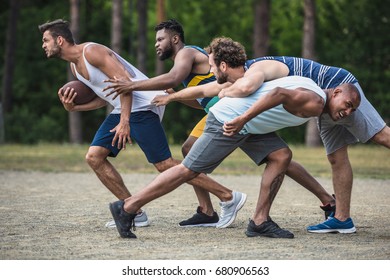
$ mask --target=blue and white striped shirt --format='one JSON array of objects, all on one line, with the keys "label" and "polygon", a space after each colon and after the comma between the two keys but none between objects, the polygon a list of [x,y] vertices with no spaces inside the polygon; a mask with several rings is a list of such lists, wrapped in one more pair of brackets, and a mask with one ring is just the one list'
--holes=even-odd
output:
[{"label": "blue and white striped shirt", "polygon": [[301,76],[309,78],[316,82],[318,86],[323,89],[334,88],[342,84],[347,83],[358,83],[357,79],[348,71],[342,68],[324,65],[314,61],[307,59],[295,57],[281,56],[268,56],[264,57],[261,57],[245,61],[245,70],[249,69],[252,64],[259,61],[264,60],[275,60],[284,63],[289,69],[289,76]]}]

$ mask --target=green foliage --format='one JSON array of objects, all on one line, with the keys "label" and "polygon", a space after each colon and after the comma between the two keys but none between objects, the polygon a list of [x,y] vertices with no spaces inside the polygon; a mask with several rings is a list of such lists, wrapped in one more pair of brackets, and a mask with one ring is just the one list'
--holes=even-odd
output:
[{"label": "green foliage", "polygon": [[226,36],[241,42],[248,47],[251,46],[253,31],[253,1],[245,1],[245,5],[240,1],[216,1],[212,2],[203,0],[199,1],[188,1],[172,0],[167,2],[167,18],[175,18],[183,24],[185,31],[187,44],[191,44],[198,45],[202,47],[207,46],[210,41],[215,37],[220,36]]},{"label": "green foliage", "polygon": [[[57,98],[57,89],[66,82],[67,65],[62,61],[54,59],[47,59],[41,47],[41,35],[36,27],[41,23],[58,18],[69,19],[69,1],[23,0],[17,28],[17,39],[13,88],[13,111],[5,116],[6,141],[10,142],[31,143],[42,141],[66,142],[68,135],[68,124],[67,113],[62,107]],[[390,6],[387,1],[371,0],[350,1],[344,0],[317,0],[316,49],[318,61],[330,65],[341,66],[351,71],[358,79],[368,98],[386,120],[390,120],[390,37],[387,33],[390,29]],[[252,56],[254,0],[204,1],[165,0],[167,18],[176,18],[183,24],[186,36],[186,43],[204,47],[216,36],[227,36],[239,41],[247,48],[248,57]],[[303,24],[303,0],[279,0],[271,1],[270,44],[269,55],[280,55],[301,56]],[[81,0],[79,42],[94,41],[110,46],[111,32],[111,1],[103,0]],[[192,109],[178,103],[167,105],[164,121],[167,135],[171,143],[182,143],[195,124],[205,114],[200,110]],[[123,43],[121,55],[136,65],[136,56],[138,16],[136,12],[136,0],[123,0]],[[147,65],[148,69],[146,75],[153,77],[156,57],[154,46],[156,18],[156,8],[155,1],[148,1]],[[86,142],[91,140],[95,131],[105,116],[104,110],[83,113],[83,126],[84,138]],[[0,37],[0,54],[5,52],[6,33],[9,14],[9,1],[0,1],[0,8]],[[284,129],[280,133],[287,142],[303,143],[304,127]],[[165,70],[169,70],[173,62],[165,61]],[[4,65],[4,56],[0,56],[0,65]],[[4,74],[1,67],[0,72],[1,81]]]},{"label": "green foliage", "polygon": [[347,69],[353,73],[358,79],[360,84],[365,92],[366,96],[382,116],[388,120],[390,117],[389,101],[390,50],[390,37],[387,35],[390,29],[390,6],[383,1],[375,0],[347,1],[348,0],[332,1],[321,0],[319,4],[324,5],[324,9],[318,9],[319,24],[317,40],[321,43],[317,43],[319,58],[322,62],[332,65],[338,65]]},{"label": "green foliage", "polygon": [[301,56],[303,23],[303,12],[302,1],[298,0],[282,0],[278,1],[272,1],[271,8],[270,36],[271,44],[269,52],[269,55]]}]

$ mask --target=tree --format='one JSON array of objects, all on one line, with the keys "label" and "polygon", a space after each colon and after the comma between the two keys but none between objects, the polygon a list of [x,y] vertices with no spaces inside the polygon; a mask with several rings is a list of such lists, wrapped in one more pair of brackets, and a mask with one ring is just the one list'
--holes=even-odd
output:
[{"label": "tree", "polygon": [[147,55],[145,50],[147,50],[147,7],[148,1],[146,0],[138,0],[137,3],[138,25],[138,37],[137,60],[137,65],[140,71],[144,73],[147,73],[147,67],[146,65]]},{"label": "tree", "polygon": [[113,0],[112,11],[112,15],[111,36],[111,47],[115,52],[119,54],[121,53],[122,33],[122,15],[123,1],[121,0]]},{"label": "tree", "polygon": [[2,86],[2,98],[0,104],[0,144],[5,141],[4,124],[4,114],[11,112],[12,108],[12,89],[14,73],[15,61],[15,55],[17,32],[16,33],[20,9],[20,4],[19,0],[10,0],[10,14],[8,20],[6,39],[5,53],[4,62],[4,72]]},{"label": "tree", "polygon": [[256,57],[264,56],[268,54],[269,44],[269,28],[270,14],[271,0],[255,0],[254,19],[254,23],[253,46],[253,56]]},{"label": "tree", "polygon": [[[121,0],[113,0],[112,11],[112,15],[111,36],[111,46],[112,50],[119,54],[121,53],[122,35],[122,17],[123,1]],[[106,110],[107,115],[113,110],[113,106],[109,104],[108,103]]]},{"label": "tree", "polygon": [[[165,1],[163,0],[157,0],[157,14],[156,12],[157,18],[157,23],[159,23],[166,20],[165,3]],[[156,75],[160,75],[164,73],[164,62],[159,59],[157,55],[156,58],[156,66],[155,71]]]},{"label": "tree", "polygon": [[[69,129],[70,143],[77,144],[81,144],[83,140],[82,133],[82,117],[81,112],[69,112]],[[79,32],[80,12],[79,8],[80,4],[80,0],[70,0],[70,16],[71,20],[70,24],[70,28],[73,34],[75,41],[78,42],[79,36]],[[71,72],[70,67],[68,67],[68,81],[73,80],[74,78]]]},{"label": "tree", "polygon": [[[315,60],[315,23],[316,13],[315,0],[304,0],[304,21],[303,34],[302,53],[302,57],[310,59]],[[305,141],[306,146],[311,147],[316,147],[321,145],[317,123],[316,119],[313,118],[306,124]]]}]

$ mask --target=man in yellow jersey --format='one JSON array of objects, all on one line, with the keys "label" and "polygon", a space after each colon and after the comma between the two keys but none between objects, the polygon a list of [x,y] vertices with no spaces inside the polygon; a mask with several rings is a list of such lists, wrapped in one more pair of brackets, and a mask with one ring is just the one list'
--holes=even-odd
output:
[{"label": "man in yellow jersey", "polygon": [[[112,83],[106,87],[107,96],[115,93],[112,98],[116,98],[119,95],[130,91],[149,90],[165,90],[177,87],[181,84],[185,87],[188,87],[200,85],[215,81],[215,77],[210,70],[208,55],[205,50],[197,46],[189,45],[185,45],[184,31],[180,23],[173,19],[159,23],[155,28],[156,34],[156,42],[155,44],[156,52],[160,60],[172,59],[174,63],[169,72],[146,80],[138,81],[131,81],[120,79],[111,79],[106,81]],[[219,218],[212,205],[209,194],[194,187],[194,189],[200,203],[194,216],[187,220],[180,222],[179,225],[184,227],[193,226],[215,226]],[[194,128],[182,147],[183,156],[187,155],[193,144],[200,136],[203,132],[207,115],[194,127]],[[207,113],[210,107],[216,103],[219,99],[217,96],[210,98],[200,98],[196,100],[184,102],[188,106],[200,109],[204,109]]]}]

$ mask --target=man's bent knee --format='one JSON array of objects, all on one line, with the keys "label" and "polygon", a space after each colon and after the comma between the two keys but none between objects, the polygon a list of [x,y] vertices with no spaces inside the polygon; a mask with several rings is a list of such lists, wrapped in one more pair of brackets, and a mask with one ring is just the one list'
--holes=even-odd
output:
[{"label": "man's bent knee", "polygon": [[187,154],[188,154],[191,149],[193,145],[196,141],[198,138],[193,136],[189,136],[185,142],[183,143],[182,148],[182,154],[184,158]]},{"label": "man's bent knee", "polygon": [[106,148],[96,147],[90,147],[85,157],[85,159],[88,164],[91,168],[95,168],[97,167],[107,158],[108,154],[108,150],[104,149]]},{"label": "man's bent knee", "polygon": [[331,165],[334,166],[338,164],[343,164],[346,162],[344,161],[349,161],[348,156],[348,146],[345,146],[328,155],[328,160]]},{"label": "man's bent knee", "polygon": [[286,171],[292,159],[292,153],[290,149],[288,148],[283,148],[269,154],[267,158],[268,162],[268,164],[277,164],[281,167],[279,168],[284,168]]},{"label": "man's bent knee", "polygon": [[156,163],[154,163],[155,168],[161,173],[170,168],[179,164],[181,162],[177,160],[176,160],[171,157],[163,161]]},{"label": "man's bent knee", "polygon": [[275,161],[286,162],[289,164],[292,158],[292,153],[290,149],[288,148],[284,148],[280,149],[271,153],[268,157],[269,161]]}]

